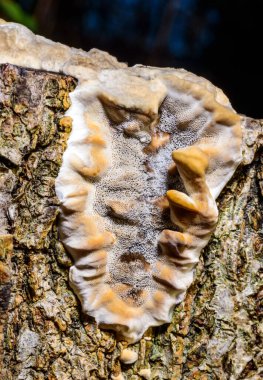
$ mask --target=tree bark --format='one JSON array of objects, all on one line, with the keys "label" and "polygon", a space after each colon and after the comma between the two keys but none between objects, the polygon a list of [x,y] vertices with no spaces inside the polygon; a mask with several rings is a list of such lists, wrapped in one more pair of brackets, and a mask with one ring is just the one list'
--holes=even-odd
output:
[{"label": "tree bark", "polygon": [[49,380],[124,379],[223,380],[260,379],[262,375],[262,324],[260,327],[260,303],[263,295],[260,291],[260,258],[263,248],[262,204],[263,190],[263,159],[261,155],[262,122],[246,118],[246,128],[244,142],[244,163],[226,187],[218,200],[220,213],[217,228],[196,269],[195,280],[182,303],[175,308],[172,323],[158,328],[149,329],[141,340],[132,347],[140,356],[134,365],[122,365],[118,356],[127,343],[116,340],[113,333],[99,329],[91,318],[87,320],[81,315],[79,302],[68,285],[68,271],[72,263],[59,240],[56,223],[60,205],[55,194],[55,182],[70,132],[70,122],[63,115],[70,105],[69,94],[77,84],[74,78],[57,74],[24,69],[7,64],[0,66],[0,270],[0,362],[1,380]]}]

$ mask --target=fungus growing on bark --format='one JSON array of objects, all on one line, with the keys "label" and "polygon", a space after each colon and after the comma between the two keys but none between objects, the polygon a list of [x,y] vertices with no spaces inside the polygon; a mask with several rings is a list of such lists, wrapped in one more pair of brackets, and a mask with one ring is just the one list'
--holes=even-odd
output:
[{"label": "fungus growing on bark", "polygon": [[121,354],[120,355],[120,361],[125,364],[132,364],[136,361],[138,360],[138,356],[137,352],[134,351],[126,348],[127,349],[122,350]]},{"label": "fungus growing on bark", "polygon": [[[105,53],[94,50],[88,53],[59,44],[35,35],[21,25],[1,22],[0,27],[0,62],[13,64],[28,68],[54,71],[74,76],[78,79],[78,85],[71,95],[71,106],[63,123],[69,126],[72,118],[72,131],[56,183],[56,191],[61,202],[60,233],[64,245],[75,261],[70,270],[70,283],[81,302],[84,312],[94,317],[100,326],[113,329],[130,342],[138,341],[148,327],[160,325],[170,321],[174,305],[182,301],[193,279],[194,268],[216,225],[218,212],[215,200],[235,171],[241,160],[242,129],[240,116],[236,114],[223,92],[208,81],[181,69],[161,69],[139,66],[128,68]],[[94,61],[103,56],[103,63],[99,69],[94,70]]]}]

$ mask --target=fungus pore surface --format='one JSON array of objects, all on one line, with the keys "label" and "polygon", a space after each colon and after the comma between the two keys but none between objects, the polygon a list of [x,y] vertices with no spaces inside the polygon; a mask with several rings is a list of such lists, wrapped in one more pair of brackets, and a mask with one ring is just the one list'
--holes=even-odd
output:
[{"label": "fungus pore surface", "polygon": [[9,63],[29,68],[60,72],[78,78],[78,85],[71,95],[71,106],[63,122],[72,119],[73,125],[60,172],[56,182],[56,191],[61,203],[61,214],[59,223],[60,235],[64,245],[75,261],[69,276],[71,286],[81,301],[83,312],[94,317],[100,326],[113,329],[130,342],[138,341],[149,326],[156,326],[170,321],[173,306],[182,301],[193,279],[194,268],[199,259],[201,250],[208,242],[217,222],[218,212],[215,200],[234,172],[241,160],[241,146],[242,138],[241,119],[232,108],[226,96],[208,81],[182,69],[158,68],[139,66],[129,68],[104,52],[92,50],[88,53],[56,43],[31,33],[28,29],[20,25],[1,21],[0,26],[0,63]]}]

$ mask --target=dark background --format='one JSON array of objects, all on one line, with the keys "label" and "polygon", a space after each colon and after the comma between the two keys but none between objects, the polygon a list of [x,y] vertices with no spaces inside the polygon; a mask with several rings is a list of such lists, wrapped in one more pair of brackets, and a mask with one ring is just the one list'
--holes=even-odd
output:
[{"label": "dark background", "polygon": [[132,65],[136,63],[157,66],[183,67],[210,80],[216,85],[222,88],[229,97],[234,108],[239,112],[255,118],[263,118],[263,98],[261,94],[263,87],[262,60],[262,35],[263,25],[262,0],[99,0],[0,0],[0,17],[23,23],[39,34],[60,42],[87,50],[93,47],[108,51],[119,59]]}]

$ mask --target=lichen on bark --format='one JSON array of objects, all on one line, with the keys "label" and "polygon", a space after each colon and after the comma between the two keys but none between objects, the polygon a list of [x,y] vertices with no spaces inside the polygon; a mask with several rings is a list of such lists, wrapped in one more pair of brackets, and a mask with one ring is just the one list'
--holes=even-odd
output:
[{"label": "lichen on bark", "polygon": [[68,286],[68,270],[72,263],[59,240],[56,225],[59,207],[54,184],[62,161],[62,157],[70,131],[70,120],[63,115],[70,105],[69,94],[77,84],[73,78],[52,73],[28,70],[9,65],[0,65],[0,221],[1,226],[0,247],[0,369],[2,379],[49,380],[121,379],[120,374],[126,379],[171,379],[176,380],[203,379],[259,379],[262,375],[262,360],[260,346],[262,331],[260,324],[260,285],[260,258],[263,246],[262,229],[262,205],[263,187],[262,158],[253,138],[253,131],[262,129],[262,122],[247,119],[247,159],[245,166],[240,167],[219,198],[218,205],[220,212],[217,228],[196,269],[195,281],[190,288],[184,301],[175,308],[172,323],[158,328],[149,329],[139,343],[128,346],[138,353],[138,360],[132,365],[122,364],[119,359],[121,349],[126,348],[126,342],[116,341],[113,333],[99,329],[92,319],[86,319],[81,315],[79,302]]}]

